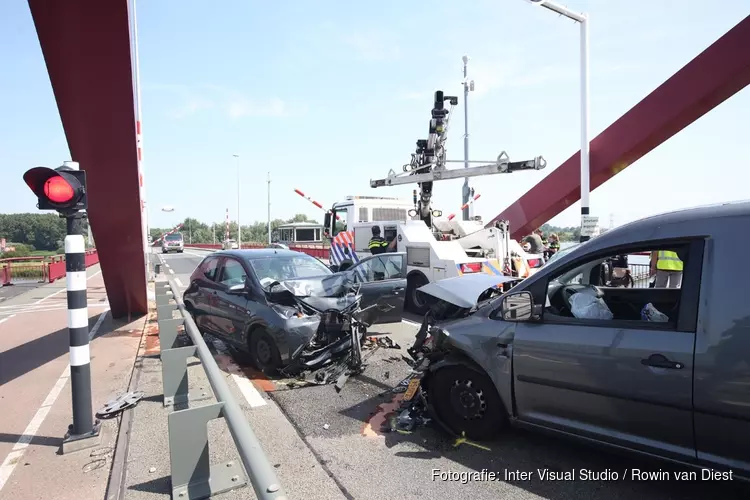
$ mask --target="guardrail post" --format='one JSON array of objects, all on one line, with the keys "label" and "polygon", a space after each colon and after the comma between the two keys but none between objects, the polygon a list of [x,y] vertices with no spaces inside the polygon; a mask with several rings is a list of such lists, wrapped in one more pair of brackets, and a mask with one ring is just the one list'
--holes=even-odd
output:
[{"label": "guardrail post", "polygon": [[187,359],[196,354],[196,346],[187,346],[178,348],[168,349],[161,349],[163,389],[163,401],[164,407],[203,400],[211,397],[208,390],[198,389],[200,390],[189,391],[189,387]]},{"label": "guardrail post", "polygon": [[184,319],[180,318],[178,319],[167,319],[158,321],[159,337],[161,351],[175,348],[178,334],[178,327],[184,325]]},{"label": "guardrail post", "polygon": [[205,390],[189,391],[187,359],[196,354],[196,346],[175,347],[178,334],[177,328],[184,323],[184,318],[173,318],[173,311],[177,309],[177,304],[168,302],[174,296],[167,281],[155,282],[157,313],[157,322],[159,330],[160,356],[162,363],[163,397],[163,403],[165,407],[206,399],[212,396]]},{"label": "guardrail post", "polygon": [[207,425],[209,421],[222,417],[224,404],[220,402],[212,404],[173,412],[168,417],[168,424],[172,493],[172,499],[191,500],[203,499],[247,485],[247,477],[240,462],[230,461],[214,465],[210,465],[209,443]]}]

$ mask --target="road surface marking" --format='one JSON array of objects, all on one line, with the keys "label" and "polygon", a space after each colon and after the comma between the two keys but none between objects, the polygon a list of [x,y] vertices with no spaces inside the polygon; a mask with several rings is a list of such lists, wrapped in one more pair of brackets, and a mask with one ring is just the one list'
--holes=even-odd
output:
[{"label": "road surface marking", "polygon": [[[0,315],[11,314],[6,318],[0,321],[0,323],[18,314],[37,313],[42,313],[54,311],[60,311],[67,310],[67,306],[64,304],[60,305],[52,306],[41,308],[34,308],[26,307],[28,308],[19,307],[14,309],[4,310],[0,310]],[[87,305],[88,309],[100,308],[104,307],[109,308],[109,303],[96,303]]]},{"label": "road surface marking", "polygon": [[175,278],[175,282],[178,287],[180,288],[184,288],[184,286],[180,279],[179,278]]},{"label": "road surface marking", "polygon": [[[25,451],[35,436],[68,380],[70,376],[70,364],[68,364],[62,374],[59,378],[14,446],[11,452],[7,456],[0,466],[0,491],[2,490]],[[102,312],[93,328],[90,330],[89,339],[93,338],[100,327],[109,310]]]},{"label": "road surface marking", "polygon": [[267,403],[260,393],[250,380],[246,377],[242,371],[232,359],[224,343],[216,339],[212,342],[218,353],[225,357],[227,361],[226,365],[226,369],[230,374],[248,403],[252,407],[257,407],[266,405]]},{"label": "road surface marking", "polygon": [[[33,303],[35,304],[39,304],[48,299],[61,293],[68,290],[66,289],[68,288],[63,288],[61,289],[56,291],[42,298],[35,302]],[[102,270],[99,270],[87,278],[87,281],[100,274]]]},{"label": "road surface marking", "polygon": [[1,324],[11,318],[15,316],[15,314],[13,314],[9,316],[4,318],[0,319],[0,324]]},{"label": "road surface marking", "polygon": [[174,270],[170,268],[169,269],[170,274],[175,274]]},{"label": "road surface marking", "polygon": [[407,319],[403,319],[402,317],[402,322],[407,324],[419,327],[421,327],[421,325],[420,323]]}]

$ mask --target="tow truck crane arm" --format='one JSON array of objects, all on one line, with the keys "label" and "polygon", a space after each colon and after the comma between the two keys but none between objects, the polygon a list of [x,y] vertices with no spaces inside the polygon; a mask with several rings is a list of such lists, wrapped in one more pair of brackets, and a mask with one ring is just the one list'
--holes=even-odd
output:
[{"label": "tow truck crane arm", "polygon": [[[473,167],[450,170],[446,168],[446,163],[459,162],[446,159],[445,145],[452,108],[458,104],[458,96],[445,96],[442,91],[436,91],[429,127],[428,139],[417,140],[416,152],[412,154],[411,162],[403,166],[403,173],[395,173],[392,168],[385,179],[370,180],[371,188],[407,184],[417,182],[420,189],[419,201],[415,208],[415,212],[428,226],[432,227],[432,212],[431,208],[432,184],[435,181],[515,172],[521,170],[539,170],[546,167],[546,161],[540,156],[528,161],[511,162],[505,150],[500,154],[495,162]],[[451,106],[450,110],[445,109],[446,100]],[[468,163],[489,163],[472,161]]]}]

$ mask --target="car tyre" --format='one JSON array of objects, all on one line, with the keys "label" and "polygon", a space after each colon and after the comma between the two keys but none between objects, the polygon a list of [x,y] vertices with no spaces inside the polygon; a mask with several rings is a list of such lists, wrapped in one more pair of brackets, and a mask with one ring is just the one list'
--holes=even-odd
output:
[{"label": "car tyre", "polygon": [[464,434],[468,438],[474,440],[489,440],[497,436],[508,423],[507,413],[491,379],[485,374],[465,366],[455,365],[439,369],[433,374],[428,387],[428,399],[441,423],[457,436]]},{"label": "car tyre", "polygon": [[420,273],[416,273],[408,277],[407,281],[406,300],[406,307],[408,311],[420,315],[426,314],[430,307],[426,297],[423,293],[418,291],[417,289],[429,283],[429,281],[425,276]]},{"label": "car tyre", "polygon": [[255,328],[250,334],[248,342],[249,346],[249,352],[251,361],[257,369],[267,374],[275,374],[281,366],[281,357],[276,343],[269,333],[263,328]]}]

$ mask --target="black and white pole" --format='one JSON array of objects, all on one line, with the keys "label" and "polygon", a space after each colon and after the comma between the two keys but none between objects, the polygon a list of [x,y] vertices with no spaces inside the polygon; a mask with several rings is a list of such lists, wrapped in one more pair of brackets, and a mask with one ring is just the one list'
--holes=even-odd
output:
[{"label": "black and white pole", "polygon": [[85,241],[82,234],[84,214],[79,212],[66,217],[67,230],[64,242],[65,252],[69,342],[70,374],[72,397],[72,412],[73,422],[66,437],[67,442],[78,441],[99,435],[99,422],[94,421],[92,407],[91,377],[89,340],[89,323],[87,303],[87,282],[85,258]]}]

